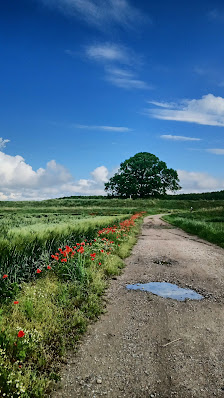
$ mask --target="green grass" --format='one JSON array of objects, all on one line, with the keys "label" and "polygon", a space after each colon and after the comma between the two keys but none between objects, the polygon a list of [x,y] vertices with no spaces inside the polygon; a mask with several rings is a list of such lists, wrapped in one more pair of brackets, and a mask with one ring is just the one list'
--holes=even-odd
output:
[{"label": "green grass", "polygon": [[[48,394],[59,378],[60,364],[68,348],[76,346],[90,321],[97,319],[104,309],[102,297],[111,276],[120,274],[124,264],[122,260],[129,255],[137,239],[142,220],[137,220],[130,233],[119,238],[115,239],[109,234],[108,239],[117,241],[113,244],[112,254],[101,253],[102,245],[99,238],[94,242],[98,230],[118,223],[137,212],[144,211],[150,215],[161,213],[170,213],[167,220],[191,233],[224,247],[224,201],[220,200],[215,201],[201,200],[194,201],[171,199],[124,200],[101,198],[67,198],[38,202],[0,202],[0,355],[0,396],[26,398],[41,398]],[[50,261],[50,255],[55,253],[59,247],[70,246],[85,240],[94,244],[90,248],[97,253],[97,261],[91,261],[89,255],[77,257],[74,264],[71,260],[66,263]],[[24,330],[25,334],[23,338],[17,338],[18,330]],[[111,247],[108,242],[104,247],[109,252]],[[51,264],[52,269],[47,271],[46,264]],[[195,209],[191,215],[189,210],[191,206]],[[37,268],[41,269],[41,274],[36,273]],[[7,274],[8,278],[2,279],[3,274]],[[18,300],[19,304],[13,304],[13,300]]]},{"label": "green grass", "polygon": [[[58,272],[62,266],[52,260],[52,269],[41,273],[35,281],[21,284],[20,289],[14,297],[0,307],[0,396],[27,398],[40,398],[48,394],[59,379],[60,363],[69,347],[75,347],[81,336],[85,331],[90,321],[97,319],[104,310],[102,296],[108,284],[110,276],[120,274],[124,264],[122,259],[129,254],[140,228],[142,220],[138,219],[128,233],[120,232],[104,234],[92,241],[92,245],[85,245],[86,254],[84,268],[84,274],[75,279],[64,279],[63,272]],[[26,334],[21,339],[16,335],[21,330]],[[89,253],[96,252],[95,260],[91,261]],[[69,260],[67,266],[74,268],[74,262]],[[20,303],[12,304],[15,299]],[[101,240],[105,236],[109,241]],[[110,243],[112,238],[114,243]]]},{"label": "green grass", "polygon": [[[30,225],[24,225],[20,227],[11,227],[5,235],[5,237],[0,238],[0,276],[7,274],[11,284],[29,280],[33,278],[39,265],[46,262],[50,255],[63,245],[69,245],[78,240],[86,239],[90,240],[94,237],[99,229],[111,224],[118,223],[126,218],[128,215],[120,215],[118,216],[106,216],[90,218],[88,217],[79,220],[75,219],[65,222],[51,223],[46,224],[42,223],[38,223]],[[6,297],[5,292],[0,296],[0,301]],[[0,284],[0,289],[3,288],[1,279]]]},{"label": "green grass", "polygon": [[223,207],[215,207],[213,210],[209,209],[201,209],[197,211],[181,213],[165,216],[164,215],[164,219],[174,225],[181,228],[187,232],[198,236],[210,242],[218,245],[224,248],[224,211]]}]

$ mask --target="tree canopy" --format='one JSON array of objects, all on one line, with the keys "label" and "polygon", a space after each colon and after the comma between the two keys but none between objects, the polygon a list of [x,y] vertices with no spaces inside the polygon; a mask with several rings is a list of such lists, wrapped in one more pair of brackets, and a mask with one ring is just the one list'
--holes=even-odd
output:
[{"label": "tree canopy", "polygon": [[105,185],[105,189],[110,196],[114,196],[122,198],[137,198],[158,197],[166,194],[166,190],[173,191],[181,189],[177,172],[173,168],[168,168],[165,162],[161,161],[153,154],[146,152],[140,152],[121,163],[118,171]]}]

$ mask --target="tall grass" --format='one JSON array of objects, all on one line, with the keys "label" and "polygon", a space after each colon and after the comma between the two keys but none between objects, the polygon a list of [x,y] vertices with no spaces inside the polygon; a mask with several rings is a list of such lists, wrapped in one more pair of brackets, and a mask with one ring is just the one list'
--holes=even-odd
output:
[{"label": "tall grass", "polygon": [[71,220],[71,222],[61,223],[38,224],[30,226],[25,226],[18,228],[11,228],[7,233],[6,238],[0,238],[0,276],[7,274],[8,280],[11,284],[31,280],[37,268],[37,264],[45,263],[51,253],[57,251],[60,246],[73,244],[74,242],[85,239],[91,240],[96,234],[99,229],[112,224],[116,224],[125,219],[127,215],[119,215],[121,216],[101,217],[87,218],[79,220]]},{"label": "tall grass", "polygon": [[164,219],[174,225],[181,228],[187,232],[198,236],[210,242],[218,245],[224,248],[224,209],[221,207],[212,209],[204,209],[191,213],[184,213],[173,215],[164,216]]}]

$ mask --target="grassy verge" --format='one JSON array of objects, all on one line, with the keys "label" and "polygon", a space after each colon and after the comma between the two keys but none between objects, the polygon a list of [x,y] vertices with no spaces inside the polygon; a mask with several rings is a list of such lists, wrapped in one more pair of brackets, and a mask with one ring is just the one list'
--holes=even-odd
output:
[{"label": "grassy verge", "polygon": [[163,219],[176,226],[181,228],[187,232],[198,236],[210,242],[218,245],[224,248],[224,211],[222,207],[211,210],[204,209],[192,213],[188,213],[190,212],[168,215],[163,217]]},{"label": "grassy verge", "polygon": [[[86,329],[89,322],[97,318],[104,309],[102,297],[111,275],[119,275],[124,265],[122,259],[127,256],[136,240],[142,221],[142,217],[133,218],[111,227],[102,228],[92,239],[86,239],[79,243],[75,239],[75,247],[67,246],[54,254],[51,262],[41,265],[36,271],[36,280],[28,283],[22,283],[21,288],[13,298],[0,306],[0,396],[15,398],[40,398],[45,396],[52,388],[59,379],[60,363],[64,356],[67,348],[75,346]],[[9,281],[4,277],[6,288]]]},{"label": "grassy verge", "polygon": [[[43,224],[38,224],[11,228],[4,238],[0,238],[0,302],[4,301],[8,297],[12,297],[18,289],[21,282],[26,282],[35,278],[35,273],[38,266],[45,263],[52,252],[56,251],[60,246],[69,245],[83,238],[90,240],[97,234],[98,229],[113,223],[118,224],[128,216],[126,215],[102,217],[87,218],[79,220],[76,219],[65,222],[51,223],[47,225]],[[2,279],[3,275],[7,275],[8,284],[6,289]]]}]

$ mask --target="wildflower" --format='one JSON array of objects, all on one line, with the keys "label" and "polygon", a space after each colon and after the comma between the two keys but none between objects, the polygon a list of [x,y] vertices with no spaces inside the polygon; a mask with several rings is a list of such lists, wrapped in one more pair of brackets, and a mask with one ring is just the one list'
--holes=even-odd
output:
[{"label": "wildflower", "polygon": [[61,259],[61,262],[67,262],[67,258],[63,258],[65,259]]},{"label": "wildflower", "polygon": [[100,265],[102,265],[100,261],[99,264]]},{"label": "wildflower", "polygon": [[103,253],[104,251],[102,248],[101,252]]},{"label": "wildflower", "polygon": [[21,330],[20,332],[19,330],[17,337],[21,338],[25,336],[25,333]]},{"label": "wildflower", "polygon": [[36,272],[37,274],[38,272],[38,274],[42,272],[39,268],[38,268]]},{"label": "wildflower", "polygon": [[59,259],[59,257],[55,255],[51,255],[52,258],[58,261]]},{"label": "wildflower", "polygon": [[70,248],[70,247],[66,245],[65,248],[66,246],[66,250],[63,252],[66,254],[72,252],[72,248]]},{"label": "wildflower", "polygon": [[5,274],[3,275],[3,279],[8,278],[8,276],[9,275]]},{"label": "wildflower", "polygon": [[14,304],[19,304],[19,301],[14,301]]},{"label": "wildflower", "polygon": [[48,265],[47,268],[49,271],[51,268],[51,266]]}]

